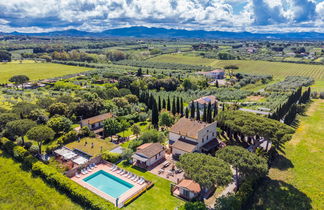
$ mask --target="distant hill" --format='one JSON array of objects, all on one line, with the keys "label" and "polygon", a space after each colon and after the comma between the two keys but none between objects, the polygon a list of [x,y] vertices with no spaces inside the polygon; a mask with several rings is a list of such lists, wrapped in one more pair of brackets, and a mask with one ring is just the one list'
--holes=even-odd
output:
[{"label": "distant hill", "polygon": [[100,32],[89,32],[76,30],[74,29],[62,31],[57,31],[42,33],[21,33],[17,32],[9,33],[7,34],[14,35],[44,36],[60,36],[83,37],[126,37],[149,38],[189,38],[212,39],[278,39],[291,40],[295,39],[302,40],[324,40],[324,33],[310,32],[283,33],[261,33],[239,32],[210,31],[198,30],[184,30],[176,29],[154,28],[144,27],[138,26],[140,27],[132,27],[112,29],[107,30]]}]

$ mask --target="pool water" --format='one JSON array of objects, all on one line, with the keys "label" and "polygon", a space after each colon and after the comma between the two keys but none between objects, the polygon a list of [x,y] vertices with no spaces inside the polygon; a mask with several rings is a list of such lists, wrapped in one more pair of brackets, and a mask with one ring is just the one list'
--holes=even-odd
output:
[{"label": "pool water", "polygon": [[117,177],[102,170],[99,171],[83,179],[83,181],[89,184],[103,192],[115,198],[117,198],[124,193],[134,186],[134,185],[131,184]]}]

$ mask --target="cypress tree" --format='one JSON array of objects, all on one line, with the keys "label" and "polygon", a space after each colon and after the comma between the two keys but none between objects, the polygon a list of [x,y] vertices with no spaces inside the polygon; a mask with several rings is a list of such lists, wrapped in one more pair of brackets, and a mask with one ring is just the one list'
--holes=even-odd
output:
[{"label": "cypress tree", "polygon": [[217,79],[216,82],[216,88],[219,88],[219,84]]},{"label": "cypress tree", "polygon": [[167,104],[167,110],[170,111],[171,109],[170,97],[168,95]]},{"label": "cypress tree", "polygon": [[223,103],[222,106],[222,111],[225,111],[225,103]]},{"label": "cypress tree", "polygon": [[162,104],[162,108],[165,109],[166,109],[166,102],[164,98],[163,97]]},{"label": "cypress tree", "polygon": [[200,121],[200,111],[198,101],[196,104],[196,120]]},{"label": "cypress tree", "polygon": [[183,98],[181,98],[180,103],[180,113],[182,117],[184,113],[183,110],[184,106],[183,105]]},{"label": "cypress tree", "polygon": [[203,122],[207,122],[207,111],[205,103],[204,105],[203,112],[203,116],[202,120]]},{"label": "cypress tree", "polygon": [[152,123],[154,127],[155,128],[157,129],[158,127],[159,117],[157,105],[155,100],[153,97],[152,112]]},{"label": "cypress tree", "polygon": [[147,68],[146,74],[148,75],[149,74],[149,70]]},{"label": "cypress tree", "polygon": [[136,76],[141,77],[142,75],[142,68],[139,68],[137,72]]},{"label": "cypress tree", "polygon": [[161,105],[161,99],[159,95],[158,100],[158,111],[160,112],[162,108]]},{"label": "cypress tree", "polygon": [[189,110],[186,106],[185,111],[185,117],[188,118],[189,118]]},{"label": "cypress tree", "polygon": [[176,106],[176,112],[179,113],[180,113],[180,101],[179,97],[177,97]]},{"label": "cypress tree", "polygon": [[153,109],[153,107],[154,101],[156,103],[153,95],[151,94],[150,94],[148,107],[151,109]]},{"label": "cypress tree", "polygon": [[214,109],[213,118],[215,118],[217,116],[218,112],[218,105],[216,101],[214,105]]},{"label": "cypress tree", "polygon": [[176,113],[176,100],[174,96],[172,103],[172,109],[171,107],[172,111],[172,114],[175,115]]},{"label": "cypress tree", "polygon": [[212,121],[212,115],[211,102],[209,102],[207,108],[207,119],[206,119],[208,123],[211,123]]},{"label": "cypress tree", "polygon": [[190,114],[190,118],[194,119],[195,115],[195,107],[194,102],[192,102],[190,103],[191,109]]}]

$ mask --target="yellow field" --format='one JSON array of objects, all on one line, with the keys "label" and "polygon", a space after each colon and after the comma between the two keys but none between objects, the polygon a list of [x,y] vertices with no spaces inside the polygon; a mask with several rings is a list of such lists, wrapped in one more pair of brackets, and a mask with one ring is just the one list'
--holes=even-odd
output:
[{"label": "yellow field", "polygon": [[90,70],[90,68],[88,68],[72,66],[57,64],[49,63],[35,63],[32,61],[27,61],[21,64],[18,62],[14,62],[3,64],[5,63],[0,63],[0,83],[4,83],[8,82],[9,78],[15,75],[26,75],[32,80],[36,80],[40,79],[51,78],[71,74],[78,73]]}]

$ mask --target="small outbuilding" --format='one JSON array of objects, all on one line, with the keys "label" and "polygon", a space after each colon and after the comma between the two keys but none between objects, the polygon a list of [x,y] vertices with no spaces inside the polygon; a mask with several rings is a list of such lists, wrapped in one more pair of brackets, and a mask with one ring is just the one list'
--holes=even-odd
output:
[{"label": "small outbuilding", "polygon": [[163,146],[159,143],[147,143],[137,147],[137,151],[133,154],[132,158],[133,160],[133,164],[139,167],[146,169],[151,169],[153,168],[165,160],[165,151]]}]

